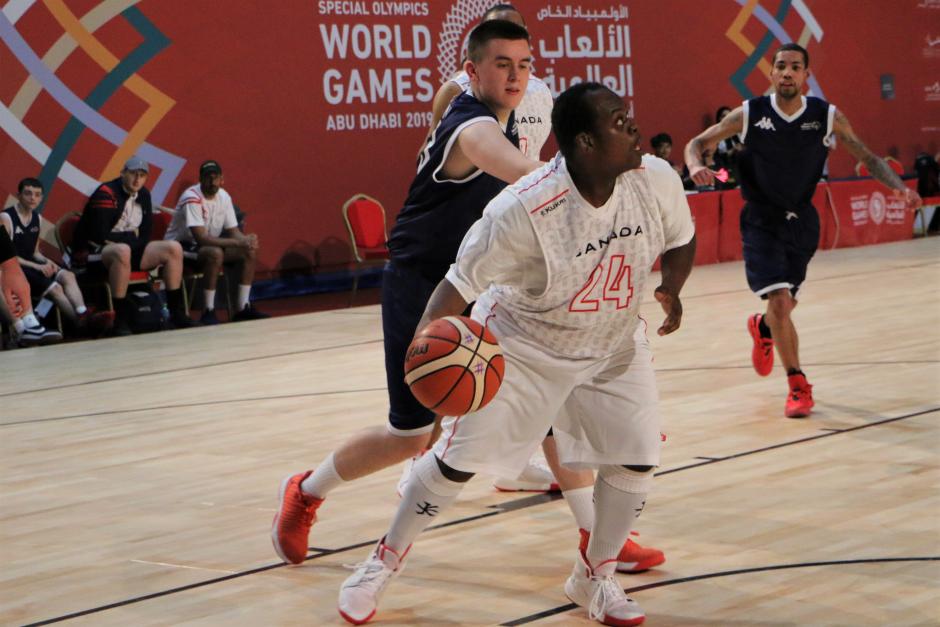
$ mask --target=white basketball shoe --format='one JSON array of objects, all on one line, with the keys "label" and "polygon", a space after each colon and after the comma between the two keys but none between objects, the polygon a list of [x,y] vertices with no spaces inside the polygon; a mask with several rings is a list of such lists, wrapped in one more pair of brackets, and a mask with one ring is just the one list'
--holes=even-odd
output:
[{"label": "white basketball shoe", "polygon": [[545,492],[560,490],[559,485],[549,467],[544,462],[532,459],[520,475],[514,479],[499,478],[494,481],[494,486],[497,490],[506,491]]},{"label": "white basketball shoe", "polygon": [[642,624],[645,619],[645,614],[638,604],[626,595],[620,584],[613,575],[615,562],[604,562],[610,574],[597,574],[580,550],[573,571],[564,586],[566,596],[573,602],[582,607],[588,608],[589,617],[603,624],[618,627],[630,627]]},{"label": "white basketball shoe", "polygon": [[371,620],[377,609],[378,602],[389,582],[404,569],[403,560],[407,550],[400,556],[393,550],[384,545],[384,536],[366,560],[356,565],[354,573],[344,581],[340,590],[338,604],[338,611],[345,620],[355,625],[364,624]]}]

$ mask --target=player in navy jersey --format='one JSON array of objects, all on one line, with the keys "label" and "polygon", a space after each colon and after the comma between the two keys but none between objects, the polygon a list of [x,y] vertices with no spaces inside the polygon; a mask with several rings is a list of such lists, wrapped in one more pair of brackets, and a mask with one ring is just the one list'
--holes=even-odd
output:
[{"label": "player in navy jersey", "polygon": [[471,79],[471,91],[456,98],[420,155],[417,172],[388,242],[391,259],[383,274],[382,314],[390,408],[387,426],[368,429],[353,436],[331,454],[314,470],[289,476],[281,483],[279,509],[273,523],[272,538],[277,554],[287,562],[301,563],[307,555],[309,531],[318,509],[329,491],[343,484],[408,459],[427,447],[435,416],[414,399],[404,381],[404,356],[432,291],[448,269],[468,228],[479,218],[487,202],[507,185],[541,165],[520,153],[513,112],[525,94],[531,61],[527,30],[511,22],[496,20],[477,25],[469,37],[469,58],[464,66]]},{"label": "player in navy jersey", "polygon": [[713,184],[715,172],[705,166],[701,155],[722,140],[738,133],[744,144],[738,160],[740,184],[746,203],[740,218],[746,275],[751,290],[767,301],[766,313],[751,315],[747,325],[753,341],[752,362],[757,373],[765,377],[772,371],[774,346],[786,371],[790,389],[785,406],[785,416],[795,418],[808,416],[814,404],[811,387],[800,367],[797,332],[791,317],[798,291],[819,241],[819,218],[811,200],[835,137],[858,160],[865,164],[872,176],[889,187],[913,210],[921,206],[922,199],[905,185],[885,161],[872,153],[856,135],[844,114],[822,99],[803,96],[803,87],[810,74],[808,52],[798,44],[788,43],[776,50],[770,77],[775,93],[747,100],[722,120],[690,141],[684,153],[692,178],[699,185]]}]

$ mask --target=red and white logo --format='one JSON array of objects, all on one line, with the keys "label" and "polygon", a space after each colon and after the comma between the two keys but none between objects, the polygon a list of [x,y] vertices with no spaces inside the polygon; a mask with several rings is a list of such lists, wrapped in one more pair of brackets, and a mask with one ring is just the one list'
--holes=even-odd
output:
[{"label": "red and white logo", "polygon": [[886,213],[886,200],[884,195],[880,191],[875,191],[870,196],[868,204],[868,210],[870,218],[874,224],[879,225],[883,223]]}]

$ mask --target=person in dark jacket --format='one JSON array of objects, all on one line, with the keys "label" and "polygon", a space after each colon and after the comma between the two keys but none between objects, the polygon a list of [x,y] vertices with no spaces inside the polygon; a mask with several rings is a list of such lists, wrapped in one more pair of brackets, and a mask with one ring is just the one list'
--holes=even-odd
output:
[{"label": "person in dark jacket", "polygon": [[145,186],[149,171],[147,162],[136,156],[127,160],[119,178],[101,184],[89,198],[76,229],[70,259],[73,268],[92,268],[99,263],[108,275],[116,316],[114,329],[116,335],[127,335],[131,332],[128,324],[129,312],[127,297],[129,276],[132,271],[148,271],[163,266],[162,274],[172,324],[179,329],[195,325],[186,313],[181,287],[183,250],[178,242],[161,240],[151,241],[152,217],[152,203],[149,190]]}]

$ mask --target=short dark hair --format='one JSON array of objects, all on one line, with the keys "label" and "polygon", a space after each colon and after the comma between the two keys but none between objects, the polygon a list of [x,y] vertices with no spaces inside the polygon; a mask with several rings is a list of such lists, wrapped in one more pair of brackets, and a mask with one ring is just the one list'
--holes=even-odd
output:
[{"label": "short dark hair", "polygon": [[507,20],[490,20],[479,23],[470,33],[468,44],[468,58],[474,62],[480,62],[483,49],[488,42],[494,39],[521,40],[529,41],[529,33],[525,28]]},{"label": "short dark hair", "polygon": [[611,91],[606,86],[595,82],[583,82],[574,85],[563,91],[555,101],[551,116],[552,128],[562,154],[567,158],[573,153],[577,136],[582,133],[593,133],[596,125],[596,111],[587,94],[602,90]]},{"label": "short dark hair", "polygon": [[790,42],[782,45],[776,50],[773,56],[774,63],[779,53],[787,51],[795,51],[802,54],[804,63],[804,67],[809,68],[809,58],[807,50],[798,44]]},{"label": "short dark hair", "polygon": [[650,142],[653,149],[655,149],[662,145],[667,143],[671,145],[674,143],[671,137],[668,133],[659,133],[651,138]]},{"label": "short dark hair", "polygon": [[44,191],[44,185],[38,178],[28,177],[21,180],[18,185],[18,193],[22,193],[25,187],[31,187],[38,188]]},{"label": "short dark hair", "polygon": [[730,112],[733,110],[728,106],[724,105],[719,107],[716,111],[715,116],[715,121],[716,123],[720,121],[723,112]]},{"label": "short dark hair", "polygon": [[509,3],[498,3],[486,10],[481,19],[481,22],[489,20],[491,15],[502,12],[509,11],[515,12],[522,16],[521,12],[513,5]]}]

